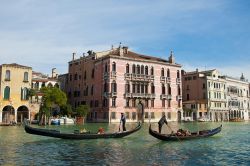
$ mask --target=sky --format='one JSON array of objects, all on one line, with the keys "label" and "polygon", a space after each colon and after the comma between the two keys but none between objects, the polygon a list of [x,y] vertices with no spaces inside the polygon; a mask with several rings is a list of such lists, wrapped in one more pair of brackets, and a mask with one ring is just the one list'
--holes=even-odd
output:
[{"label": "sky", "polygon": [[10,0],[8,1],[0,1],[0,64],[7,63],[16,63],[32,67],[34,71],[42,72],[46,74],[50,74],[52,68],[57,68],[57,73],[62,74],[67,73],[68,67],[68,63],[72,58],[72,53],[75,52],[79,56],[91,49],[96,52],[110,49],[111,45],[118,46],[120,42],[131,50],[138,53],[148,55],[155,56],[167,59],[172,49],[177,63],[181,64],[183,69],[187,71],[191,71],[197,68],[200,70],[217,69],[223,74],[239,78],[242,72],[250,80],[250,0],[190,0],[186,1],[180,0],[125,0],[121,1],[109,0],[94,0],[88,1],[76,0],[72,1],[68,0],[44,0],[40,1],[36,0]]}]

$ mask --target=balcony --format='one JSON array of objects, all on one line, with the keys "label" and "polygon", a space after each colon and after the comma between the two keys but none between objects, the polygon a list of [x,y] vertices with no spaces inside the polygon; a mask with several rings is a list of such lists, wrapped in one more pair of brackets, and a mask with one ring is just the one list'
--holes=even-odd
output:
[{"label": "balcony", "polygon": [[116,72],[114,71],[110,72],[106,72],[103,74],[103,78],[104,80],[111,79],[116,79]]},{"label": "balcony", "polygon": [[126,73],[125,72],[124,76],[126,80],[141,81],[145,81],[149,82],[154,80],[154,76],[152,75],[137,74],[132,73],[134,74]]},{"label": "balcony", "polygon": [[117,97],[117,92],[113,92],[109,93],[110,92],[105,92],[104,91],[103,96],[107,98]]},{"label": "balcony", "polygon": [[177,95],[176,98],[178,100],[182,100],[182,96],[181,95]]},{"label": "balcony", "polygon": [[165,94],[161,94],[160,97],[160,99],[164,99],[171,100],[172,99],[172,95]]},{"label": "balcony", "polygon": [[151,94],[137,93],[126,93],[124,94],[125,98],[129,97],[130,98],[155,98],[155,94]]},{"label": "balcony", "polygon": [[176,84],[181,84],[181,79],[180,78],[176,78]]},{"label": "balcony", "polygon": [[169,77],[161,76],[160,78],[160,82],[163,83],[170,83],[171,82],[171,78]]}]

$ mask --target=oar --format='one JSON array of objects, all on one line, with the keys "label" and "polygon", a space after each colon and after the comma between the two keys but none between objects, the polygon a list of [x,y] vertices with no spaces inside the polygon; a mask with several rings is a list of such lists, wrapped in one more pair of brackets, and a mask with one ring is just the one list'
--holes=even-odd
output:
[{"label": "oar", "polygon": [[[171,131],[172,132],[174,132],[171,127],[167,124],[167,125]],[[175,132],[175,137],[180,141],[181,141],[177,135]]]}]

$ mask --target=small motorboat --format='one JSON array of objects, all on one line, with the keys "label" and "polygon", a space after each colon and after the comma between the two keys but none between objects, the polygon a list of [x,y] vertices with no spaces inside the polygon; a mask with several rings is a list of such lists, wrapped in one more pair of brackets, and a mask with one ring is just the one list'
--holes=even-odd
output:
[{"label": "small motorboat", "polygon": [[139,122],[137,126],[133,129],[128,131],[121,132],[107,133],[100,134],[89,132],[85,132],[75,131],[71,133],[63,133],[58,130],[49,129],[37,128],[31,127],[25,120],[24,127],[26,132],[30,134],[45,136],[57,138],[66,139],[77,139],[79,140],[84,139],[88,139],[111,138],[121,138],[129,135],[136,132],[141,129],[141,123]]},{"label": "small motorboat", "polygon": [[60,119],[56,119],[58,118],[54,119],[51,119],[51,125],[60,125]]},{"label": "small motorboat", "polygon": [[178,135],[177,133],[169,134],[162,134],[156,131],[152,130],[151,125],[150,123],[149,130],[149,134],[154,137],[164,141],[173,141],[188,140],[200,138],[204,138],[212,136],[220,132],[222,128],[222,125],[219,126],[219,127],[209,130],[204,130],[190,133],[189,135]]},{"label": "small motorboat", "polygon": [[75,124],[75,120],[71,118],[65,117],[61,117],[60,120],[60,124]]}]

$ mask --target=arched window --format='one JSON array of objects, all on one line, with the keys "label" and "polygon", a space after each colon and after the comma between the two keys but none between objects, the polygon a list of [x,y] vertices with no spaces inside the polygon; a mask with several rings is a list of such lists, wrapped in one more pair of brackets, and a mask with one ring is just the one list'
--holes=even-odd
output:
[{"label": "arched window", "polygon": [[132,69],[132,73],[135,74],[135,68],[136,68],[135,64],[133,64]]},{"label": "arched window", "polygon": [[167,77],[170,78],[170,71],[171,70],[167,69]]},{"label": "arched window", "polygon": [[153,83],[151,85],[151,94],[154,94],[155,92],[155,87]]},{"label": "arched window", "polygon": [[145,66],[141,65],[141,74],[144,74],[144,67]]},{"label": "arched window", "polygon": [[130,93],[130,85],[128,81],[125,85],[125,93]]},{"label": "arched window", "polygon": [[178,95],[181,95],[181,89],[179,84],[178,87]]},{"label": "arched window", "polygon": [[127,64],[126,67],[126,73],[129,73],[129,64]]},{"label": "arched window", "polygon": [[151,69],[151,75],[154,75],[154,70],[152,66]]},{"label": "arched window", "polygon": [[28,89],[26,88],[21,88],[21,100],[28,100]]},{"label": "arched window", "polygon": [[10,70],[6,70],[5,79],[7,81],[11,80],[10,79]]},{"label": "arched window", "polygon": [[161,76],[164,76],[164,68],[162,68],[161,71]]},{"label": "arched window", "polygon": [[169,83],[168,86],[168,94],[171,95],[171,88]]},{"label": "arched window", "polygon": [[116,82],[112,82],[111,85],[111,92],[114,93],[115,92],[116,94],[117,90],[117,87]]},{"label": "arched window", "polygon": [[178,69],[177,72],[177,78],[180,78],[180,74]]},{"label": "arched window", "polygon": [[112,64],[112,71],[115,72],[116,70],[116,63],[114,61]]},{"label": "arched window", "polygon": [[104,92],[107,92],[108,90],[108,85],[106,81],[104,84]]},{"label": "arched window", "polygon": [[148,66],[145,66],[145,75],[148,75]]},{"label": "arched window", "polygon": [[10,87],[8,86],[6,86],[4,90],[4,99],[7,100],[10,98]]},{"label": "arched window", "polygon": [[137,74],[140,74],[140,67],[141,66],[137,65]]},{"label": "arched window", "polygon": [[166,85],[162,84],[162,94],[165,94],[165,86]]},{"label": "arched window", "polygon": [[24,72],[24,81],[27,82],[28,82],[28,72]]}]

